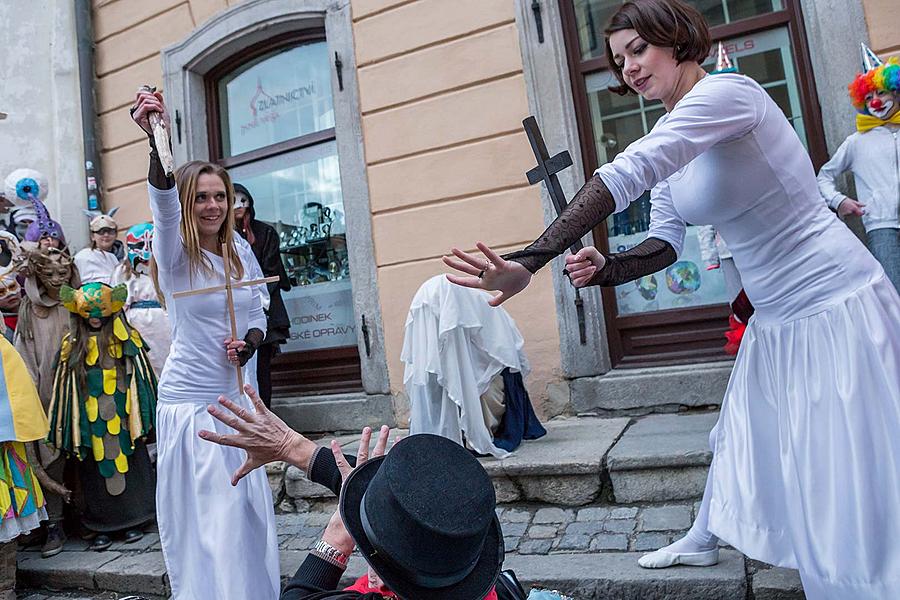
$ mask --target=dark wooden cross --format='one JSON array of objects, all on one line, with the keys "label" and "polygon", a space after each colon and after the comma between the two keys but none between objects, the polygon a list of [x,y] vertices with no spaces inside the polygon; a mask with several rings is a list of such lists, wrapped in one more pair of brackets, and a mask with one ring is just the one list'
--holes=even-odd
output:
[{"label": "dark wooden cross", "polygon": [[[537,165],[526,173],[529,183],[533,185],[543,181],[546,187],[557,214],[561,214],[568,204],[556,174],[572,165],[573,161],[567,149],[551,157],[544,141],[535,117],[530,116],[523,121],[523,126],[537,161]],[[579,289],[575,287],[575,302],[581,344],[586,344],[586,326],[583,302]],[[580,239],[575,241],[570,248],[574,254],[583,248],[583,244]]]},{"label": "dark wooden cross", "polygon": [[[530,143],[538,164],[526,173],[529,183],[533,185],[541,181],[545,183],[549,195],[557,213],[561,214],[568,204],[556,174],[574,164],[567,149],[551,157],[544,141],[535,117],[530,116],[523,121],[523,126]],[[577,240],[570,248],[573,254],[583,248],[582,240]]]}]

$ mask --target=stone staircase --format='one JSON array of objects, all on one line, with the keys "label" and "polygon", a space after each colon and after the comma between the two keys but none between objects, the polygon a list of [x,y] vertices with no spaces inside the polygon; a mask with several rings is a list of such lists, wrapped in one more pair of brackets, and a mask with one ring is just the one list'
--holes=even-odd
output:
[{"label": "stone staircase", "polygon": [[[678,539],[692,523],[704,486],[711,455],[707,437],[719,413],[707,409],[676,413],[604,418],[598,416],[550,420],[545,438],[526,442],[507,459],[480,458],[494,483],[507,551],[505,566],[514,570],[524,585],[557,589],[579,599],[802,600],[803,596],[796,572],[760,565],[725,547],[719,564],[710,568],[641,569],[636,562],[641,553]],[[20,552],[18,577],[27,585],[109,590],[165,596],[169,587],[155,534],[149,533],[141,550],[121,545],[102,555],[84,551],[84,543],[70,541],[71,549],[51,559],[41,559],[36,552]],[[283,576],[290,576],[320,535],[337,501],[329,491],[308,481],[298,468],[275,464],[268,467],[269,479],[278,500],[278,524]],[[347,580],[364,572],[363,560],[355,556],[347,573]],[[356,436],[337,437],[347,453],[355,451]]]}]

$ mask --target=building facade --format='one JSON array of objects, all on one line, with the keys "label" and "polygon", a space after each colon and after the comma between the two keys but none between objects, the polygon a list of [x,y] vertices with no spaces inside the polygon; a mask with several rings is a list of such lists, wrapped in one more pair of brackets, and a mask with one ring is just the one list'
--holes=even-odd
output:
[{"label": "building facade", "polygon": [[[145,187],[147,145],[127,114],[138,85],[151,84],[163,90],[171,112],[176,160],[217,160],[253,193],[259,218],[273,224],[281,235],[283,259],[295,287],[286,296],[293,334],[275,368],[275,407],[302,429],[335,430],[408,417],[400,355],[407,309],[417,288],[428,278],[445,270],[439,258],[453,246],[483,241],[502,251],[520,248],[536,237],[554,216],[547,194],[524,177],[536,161],[521,126],[525,116],[536,115],[551,153],[569,149],[575,165],[559,174],[563,189],[570,198],[590,173],[648,130],[662,113],[662,105],[608,92],[612,80],[603,51],[603,27],[617,0],[302,0],[93,0],[95,110],[101,157],[101,188],[104,207],[119,206],[122,228],[149,218]],[[505,305],[522,330],[533,371],[526,383],[541,416],[594,411],[620,411],[656,405],[702,405],[719,403],[732,365],[722,351],[728,311],[721,273],[702,270],[696,239],[690,227],[685,252],[676,269],[612,290],[585,289],[581,297],[583,320],[559,262],[541,272],[528,290]],[[757,79],[783,109],[818,167],[853,129],[853,112],[844,89],[858,69],[860,40],[884,56],[900,53],[895,8],[890,0],[690,0],[704,14],[741,72]],[[646,197],[596,229],[587,241],[614,252],[640,242],[649,224]]]}]

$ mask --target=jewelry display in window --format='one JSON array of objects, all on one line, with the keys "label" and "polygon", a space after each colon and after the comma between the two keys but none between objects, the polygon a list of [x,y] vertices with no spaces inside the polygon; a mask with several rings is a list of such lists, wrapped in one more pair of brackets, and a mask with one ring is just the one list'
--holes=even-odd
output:
[{"label": "jewelry display in window", "polygon": [[[340,212],[318,202],[307,202],[298,215],[299,225],[286,224],[280,221],[274,226],[279,233],[280,249],[285,268],[293,286],[302,286],[349,278],[349,266],[346,247],[346,235],[342,233],[333,233],[336,224],[343,230],[343,219]],[[336,214],[339,222],[335,223]]]}]

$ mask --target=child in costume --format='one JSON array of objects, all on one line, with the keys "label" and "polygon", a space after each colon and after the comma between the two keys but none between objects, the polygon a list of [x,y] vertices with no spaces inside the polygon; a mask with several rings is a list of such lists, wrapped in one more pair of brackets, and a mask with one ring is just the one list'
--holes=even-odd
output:
[{"label": "child in costume", "polygon": [[23,362],[11,344],[0,335],[0,351],[3,386],[0,386],[0,569],[4,570],[0,582],[0,600],[14,600],[16,537],[37,528],[42,520],[47,519],[44,496],[38,480],[39,474],[35,455],[31,447],[33,442],[44,438],[48,429],[47,420],[33,383]]},{"label": "child in costume", "polygon": [[[48,429],[46,414],[26,364],[5,337],[0,336],[0,431],[0,600],[14,599],[16,537],[38,527],[40,522],[47,519],[47,505],[44,494],[46,490],[68,501],[71,493],[60,485],[50,480],[40,465],[34,442],[45,439]],[[0,267],[0,282],[13,281],[14,293],[18,293],[18,285],[14,276],[22,260],[17,238],[9,232],[0,231],[9,261]]]},{"label": "child in costume", "polygon": [[[45,500],[39,481],[46,483],[46,476],[38,463],[32,442],[45,439],[48,429],[48,422],[33,382],[25,364],[10,342],[0,335],[0,445],[0,572],[0,600],[14,600],[16,537],[37,528],[42,520],[48,519]],[[67,491],[56,487],[60,491],[67,495]],[[2,271],[12,270],[7,265]]]},{"label": "child in costume", "polygon": [[9,174],[5,179],[5,198],[18,207],[13,215],[17,233],[23,241],[46,247],[63,248],[66,243],[62,228],[57,222],[51,219],[44,202],[48,194],[49,188],[46,177],[40,172],[32,169],[20,168]]},{"label": "child in costume", "polygon": [[[863,70],[848,87],[851,102],[858,112],[856,119],[857,130],[844,141],[832,157],[821,169],[817,178],[819,189],[831,208],[842,217],[853,215],[861,216],[868,240],[869,249],[882,266],[893,285],[900,290],[900,165],[897,160],[900,150],[900,65],[895,57],[884,63],[866,46],[862,44]],[[851,198],[838,191],[835,182],[847,170],[853,172],[858,199]]]},{"label": "child in costume", "polygon": [[125,312],[128,322],[138,330],[149,346],[149,359],[155,373],[159,377],[168,356],[171,343],[171,329],[166,311],[162,306],[150,271],[151,247],[154,229],[152,223],[141,223],[130,228],[126,235],[127,257],[117,268],[113,276],[113,285],[124,284],[128,290],[128,297],[125,307]]},{"label": "child in costume", "polygon": [[129,325],[122,311],[128,293],[125,284],[113,288],[98,282],[92,282],[75,289],[63,286],[60,296],[66,308],[72,313],[70,331],[63,339],[54,379],[53,396],[49,412],[50,424],[49,443],[67,454],[78,457],[85,507],[82,519],[87,528],[100,534],[92,541],[91,550],[106,550],[111,544],[109,533],[125,530],[125,542],[135,542],[143,536],[139,528],[155,517],[155,477],[144,440],[155,428],[157,381],[147,355],[147,349],[139,333]]},{"label": "child in costume", "polygon": [[[24,284],[25,293],[20,302],[14,342],[36,386],[45,412],[50,405],[53,369],[61,341],[69,326],[69,314],[59,301],[59,291],[62,285],[78,286],[78,275],[71,258],[65,248],[43,247],[39,243],[43,236],[42,231],[50,232],[48,237],[53,238],[53,226],[42,200],[47,196],[47,179],[39,172],[28,169],[18,169],[5,178],[6,196],[23,211],[34,211],[35,216],[24,233],[27,238],[38,232],[37,243],[22,243],[25,251]],[[48,515],[47,536],[41,556],[49,557],[61,552],[65,538],[61,525],[63,514],[63,497],[49,492],[46,497]],[[62,481],[65,458],[45,444],[39,444],[40,462],[52,479]],[[60,229],[58,239],[63,240]]]},{"label": "child in costume", "polygon": [[91,244],[89,248],[85,248],[76,253],[74,259],[83,283],[98,281],[108,285],[111,283],[113,274],[123,256],[121,252],[121,244],[116,238],[118,227],[113,215],[117,212],[117,206],[105,214],[94,211],[84,211],[90,219]]}]

